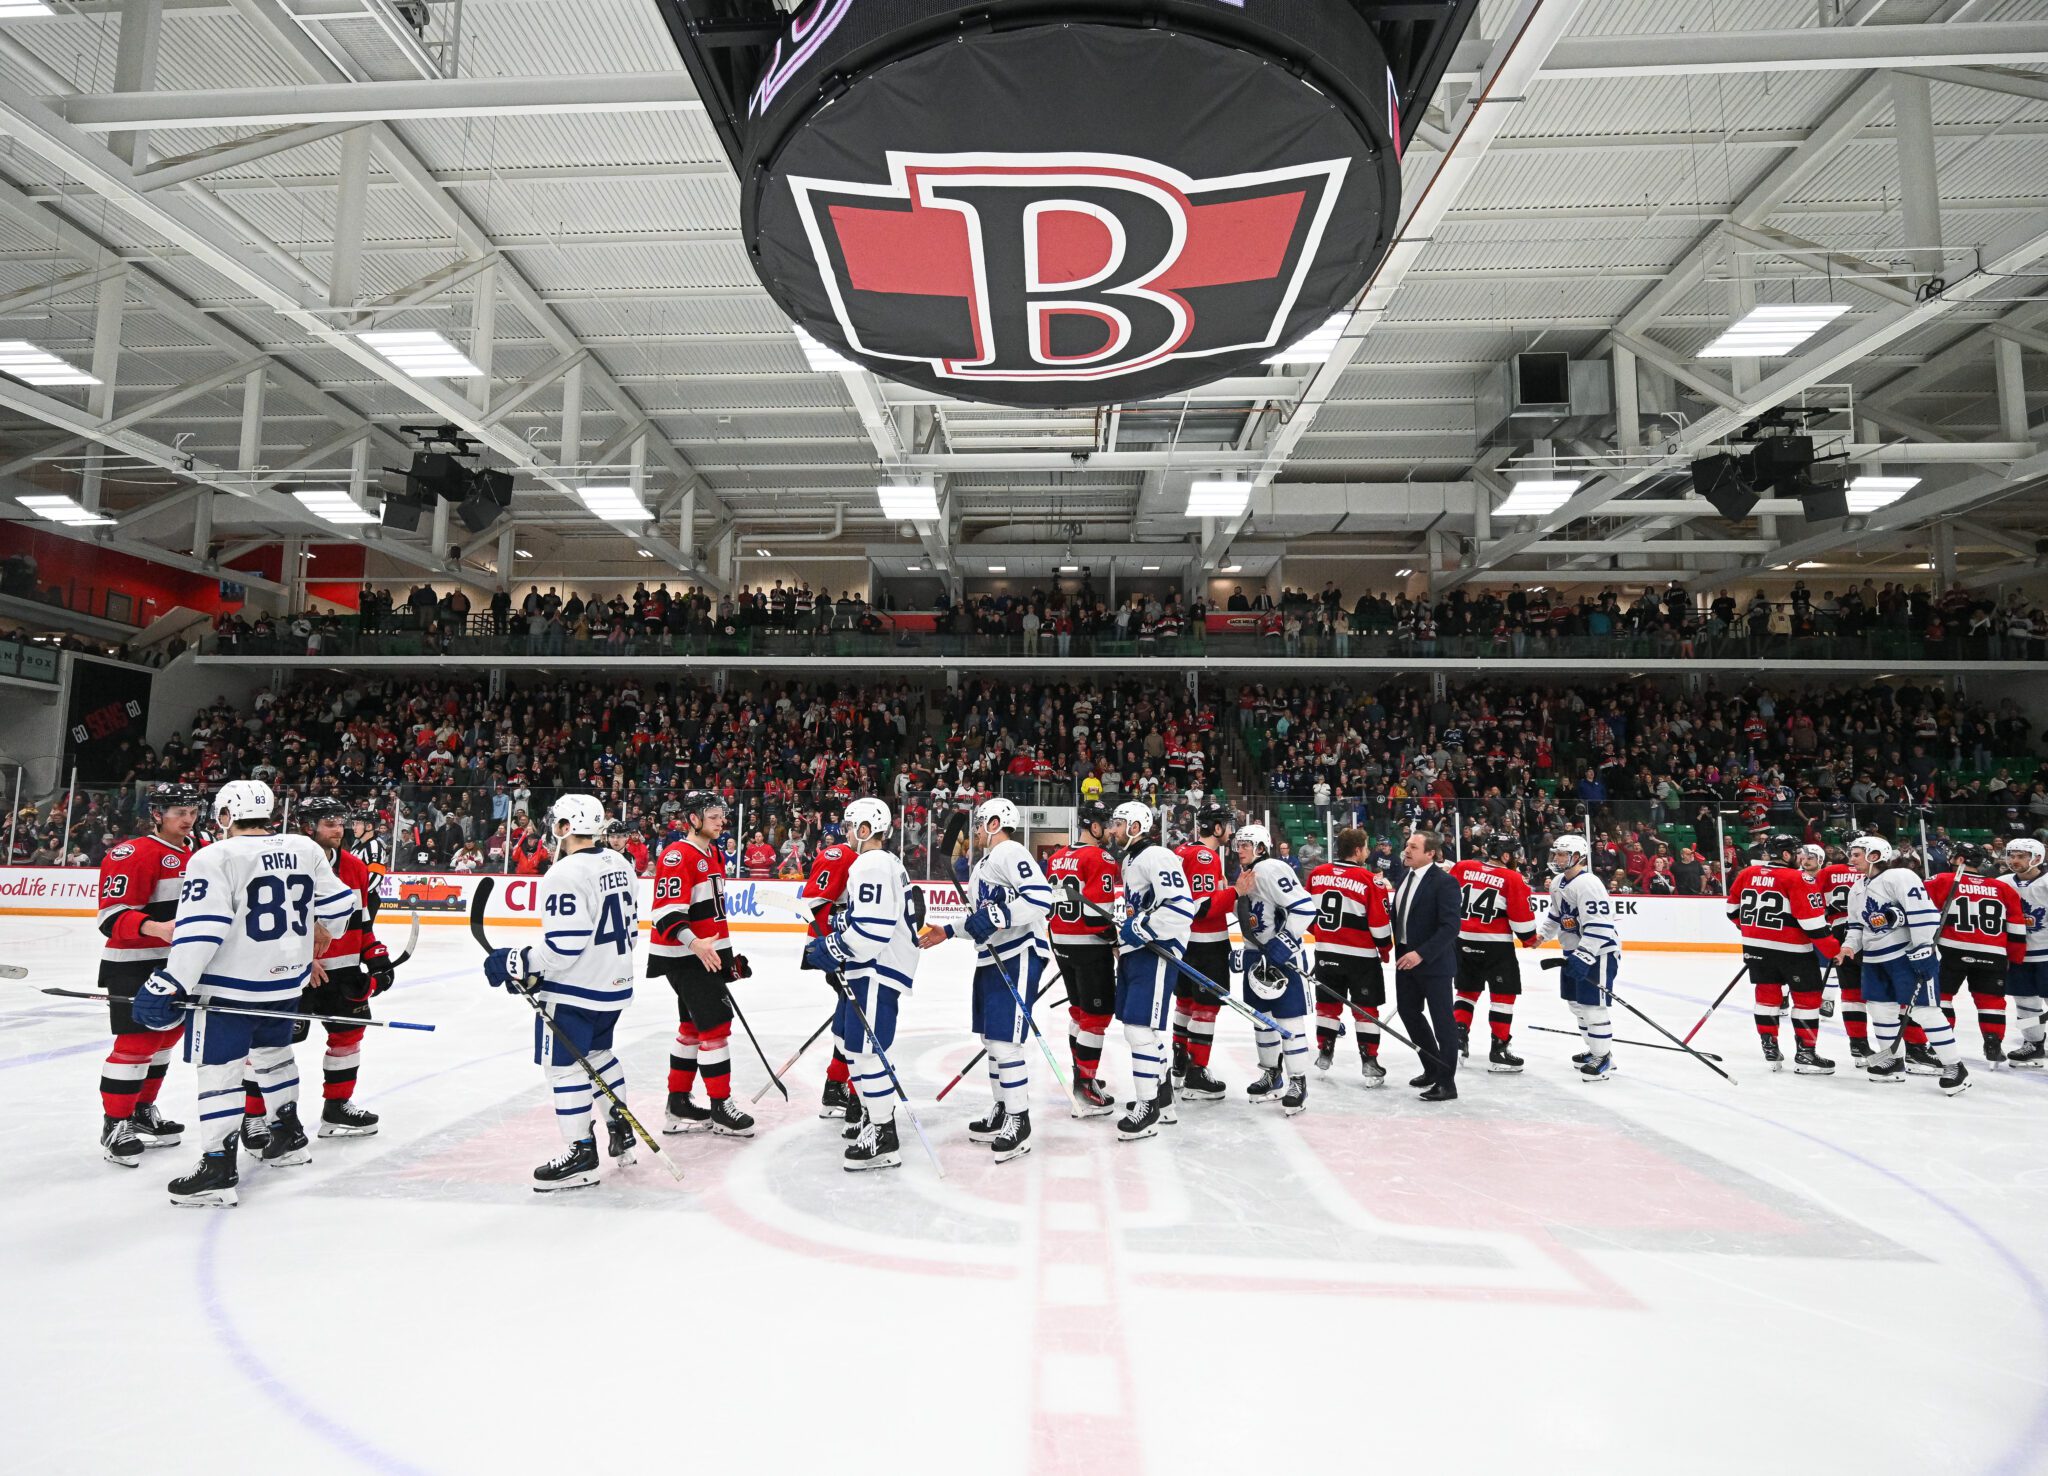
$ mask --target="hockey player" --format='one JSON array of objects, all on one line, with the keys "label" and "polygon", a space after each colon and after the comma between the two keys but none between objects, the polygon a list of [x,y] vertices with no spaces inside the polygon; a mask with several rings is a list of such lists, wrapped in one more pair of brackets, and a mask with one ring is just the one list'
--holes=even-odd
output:
[{"label": "hockey player", "polygon": [[1029,1011],[1036,1005],[1047,958],[1044,930],[1055,899],[1044,872],[1018,839],[1022,824],[1016,805],[1000,796],[984,801],[973,814],[973,836],[983,852],[969,877],[969,912],[962,924],[925,927],[919,942],[929,948],[962,933],[976,942],[977,964],[971,987],[972,1028],[984,1043],[993,1105],[986,1117],[969,1123],[969,1139],[990,1145],[995,1162],[1007,1162],[1031,1151],[1028,1074]]},{"label": "hockey player", "polygon": [[2026,958],[2008,971],[2007,988],[2024,1039],[2006,1053],[2006,1063],[2015,1068],[2040,1069],[2048,1058],[2048,1027],[2043,1018],[2048,1009],[2048,865],[2043,864],[2047,850],[2039,840],[2024,836],[2010,841],[2005,854],[2011,873],[2009,879],[2021,899],[2028,927]]},{"label": "hockey player", "polygon": [[1839,951],[1839,945],[1846,932],[1847,901],[1859,872],[1844,862],[1830,862],[1826,850],[1818,845],[1804,845],[1799,852],[1800,869],[1808,875],[1822,896],[1826,923],[1838,946],[1833,968],[1841,1002],[1842,1022],[1854,1063],[1861,1063],[1872,1055],[1868,1035],[1868,1020],[1861,989],[1860,961]]},{"label": "hockey player", "polygon": [[183,871],[195,849],[193,834],[203,798],[195,788],[165,784],[152,790],[147,800],[154,822],[151,832],[111,847],[101,863],[98,890],[98,927],[104,938],[98,973],[99,988],[112,997],[108,1007],[113,1046],[103,1066],[100,1084],[103,1112],[101,1146],[104,1159],[119,1166],[137,1166],[146,1148],[175,1146],[181,1141],[183,1125],[162,1116],[156,1104],[171,1053],[186,1029],[182,1011],[162,1031],[143,1029],[132,1016],[131,1001],[169,953]]},{"label": "hockey player", "polygon": [[[1191,969],[1226,988],[1232,972],[1230,930],[1238,895],[1226,878],[1224,853],[1236,815],[1230,809],[1218,806],[1204,808],[1197,816],[1198,839],[1175,849],[1197,910],[1184,956]],[[1181,974],[1176,980],[1173,1022],[1173,1075],[1183,1100],[1220,1100],[1225,1094],[1226,1086],[1209,1072],[1219,1005],[1210,993],[1193,984],[1189,975]]]},{"label": "hockey player", "polygon": [[1889,841],[1866,834],[1851,840],[1847,855],[1860,874],[1849,899],[1847,931],[1842,949],[1861,958],[1861,981],[1875,1044],[1866,1075],[1873,1083],[1902,1081],[1906,1070],[1899,1051],[1902,1010],[1911,1013],[1944,1071],[1939,1086],[1951,1096],[1971,1086],[1951,1029],[1938,1004],[1939,961],[1935,946],[1941,917],[1915,872],[1895,860]]},{"label": "hockey player", "polygon": [[1936,943],[1941,962],[1940,995],[1944,1015],[1953,1027],[1956,1015],[1951,1002],[1966,986],[1977,1011],[1985,1059],[1995,1065],[2005,1060],[2007,974],[2010,967],[2027,961],[2029,924],[2024,902],[2010,880],[1995,874],[1991,855],[1983,846],[1963,845],[1954,850],[1955,871],[1927,878],[1928,897],[1943,915]]},{"label": "hockey player", "polygon": [[285,1166],[309,1162],[311,1154],[296,1109],[298,1076],[292,1050],[292,1021],[245,1014],[208,1013],[206,1006],[217,1003],[261,1011],[290,1011],[311,976],[317,928],[337,932],[355,910],[356,897],[335,875],[320,847],[308,837],[275,835],[273,793],[266,783],[239,779],[223,786],[213,808],[223,838],[186,862],[169,954],[135,999],[134,1018],[144,1029],[170,1031],[191,1004],[194,1010],[186,1054],[196,1062],[202,1157],[196,1169],[168,1186],[173,1205],[231,1205],[238,1202],[237,1131],[244,1114],[244,1065],[247,1061],[264,1102],[269,1139],[261,1154],[266,1165]]},{"label": "hockey player", "polygon": [[1125,801],[1113,811],[1107,837],[1120,862],[1125,915],[1118,927],[1116,1017],[1123,1023],[1132,1058],[1133,1099],[1117,1125],[1120,1141],[1135,1141],[1156,1135],[1160,1124],[1174,1122],[1172,1090],[1160,1033],[1166,1028],[1175,977],[1196,909],[1178,858],[1163,846],[1148,840],[1156,822],[1155,811],[1143,802]]},{"label": "hockey player", "polygon": [[[300,802],[293,817],[319,845],[339,879],[358,900],[350,918],[319,953],[310,985],[298,1006],[303,1012],[369,1020],[369,1000],[391,987],[396,974],[387,950],[370,929],[375,881],[364,861],[341,846],[349,814],[343,803],[322,795]],[[318,1134],[322,1138],[374,1135],[380,1118],[353,1103],[365,1027],[326,1023],[322,1116]],[[294,1044],[308,1038],[309,1022],[297,1023]]]},{"label": "hockey player", "polygon": [[1534,947],[1537,927],[1529,885],[1521,873],[1507,866],[1495,864],[1482,855],[1460,860],[1447,868],[1461,890],[1460,949],[1454,1011],[1462,1055],[1469,1055],[1469,1034],[1481,990],[1490,993],[1488,1070],[1497,1073],[1518,1073],[1526,1063],[1510,1049],[1514,1005],[1522,987],[1515,946]]},{"label": "hockey player", "polygon": [[[653,894],[656,917],[650,943],[650,976],[665,979],[677,995],[679,1029],[671,1055],[664,1134],[709,1131],[719,1136],[752,1137],[754,1117],[734,1107],[730,1099],[730,1036],[734,1017],[727,983],[750,973],[743,959],[733,953],[723,898],[724,858],[718,842],[729,818],[725,800],[702,789],[683,796],[684,837],[662,848],[656,867]],[[701,1075],[710,1105],[700,1108],[691,1097],[694,1080]]]},{"label": "hockey player", "polygon": [[[1774,1071],[1783,1069],[1778,1026],[1789,987],[1796,1048],[1794,1072],[1805,1075],[1831,1075],[1835,1063],[1816,1052],[1823,990],[1822,959],[1832,960],[1840,949],[1827,925],[1825,897],[1815,878],[1796,866],[1768,860],[1743,867],[1732,880],[1726,901],[1727,914],[1741,935],[1744,958],[1755,992],[1755,1022],[1764,1058]],[[1773,857],[1796,857],[1799,842],[1791,836],[1773,836],[1768,851]]]},{"label": "hockey player", "polygon": [[1559,991],[1576,1018],[1587,1049],[1574,1057],[1583,1080],[1592,1083],[1610,1080],[1616,1071],[1612,1050],[1611,1000],[1621,952],[1614,909],[1604,884],[1589,867],[1590,847],[1583,836],[1569,833],[1557,836],[1549,857],[1554,872],[1549,907],[1538,933],[1545,940],[1556,936],[1565,952]]},{"label": "hockey player", "polygon": [[[595,1092],[590,1075],[560,1036],[566,1036],[618,1098],[624,1100],[625,1074],[613,1048],[616,1023],[633,995],[639,916],[637,879],[627,859],[604,843],[606,820],[601,803],[592,795],[566,794],[558,798],[544,821],[557,856],[538,884],[543,943],[538,947],[500,947],[486,956],[486,982],[517,993],[516,980],[537,997],[555,1028],[535,1014],[534,1060],[544,1069],[565,1151],[533,1171],[534,1192],[552,1192],[596,1184],[599,1174],[593,1115]],[[607,1104],[608,1155],[617,1169],[634,1162],[634,1134],[616,1108]]]},{"label": "hockey player", "polygon": [[842,976],[847,992],[834,1028],[852,1063],[854,1089],[859,1095],[863,1115],[841,1165],[849,1172],[900,1167],[895,1088],[883,1055],[894,1045],[901,995],[913,988],[924,910],[923,893],[910,885],[900,861],[885,848],[893,816],[884,801],[869,797],[848,802],[841,821],[857,853],[846,878],[846,905],[832,932],[805,945],[807,966]]},{"label": "hockey player", "polygon": [[1287,1116],[1305,1111],[1310,1033],[1308,991],[1302,945],[1316,917],[1316,903],[1287,864],[1273,855],[1270,834],[1264,825],[1250,824],[1237,829],[1234,840],[1240,867],[1234,890],[1245,902],[1246,991],[1252,1003],[1281,1025],[1291,1039],[1259,1025],[1254,1032],[1261,1074],[1246,1090],[1252,1102],[1279,1100]]},{"label": "hockey player", "polygon": [[1076,1117],[1102,1116],[1115,1110],[1114,1099],[1100,1079],[1104,1038],[1116,1008],[1115,924],[1108,920],[1120,885],[1120,868],[1103,847],[1109,811],[1093,800],[1079,807],[1076,840],[1052,854],[1045,870],[1058,896],[1048,924],[1049,940],[1068,994],[1070,1051],[1075,1073]]},{"label": "hockey player", "polygon": [[[856,854],[853,848],[835,839],[820,848],[798,893],[798,903],[810,909],[807,939],[812,940],[828,936],[833,930],[833,909],[844,897],[847,876]],[[844,1043],[835,1030],[833,1050],[821,1098],[819,1117],[858,1121],[858,1100],[850,1087],[850,1066]],[[836,972],[827,972],[826,979],[836,994],[843,994],[844,982]],[[800,968],[812,969],[807,952]]]},{"label": "hockey player", "polygon": [[1361,828],[1348,827],[1334,836],[1336,859],[1313,868],[1303,883],[1316,911],[1309,937],[1314,945],[1318,1052],[1314,1065],[1327,1072],[1333,1064],[1342,1011],[1349,1003],[1367,1088],[1384,1087],[1387,1075],[1378,1058],[1382,1035],[1378,1019],[1386,1001],[1384,965],[1391,955],[1392,931],[1388,908],[1391,894],[1381,874],[1366,864],[1367,836]]}]

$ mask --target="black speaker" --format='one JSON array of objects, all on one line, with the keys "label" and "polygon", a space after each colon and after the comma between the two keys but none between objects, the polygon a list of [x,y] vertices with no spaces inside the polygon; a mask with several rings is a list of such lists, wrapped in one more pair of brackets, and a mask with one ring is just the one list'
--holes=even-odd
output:
[{"label": "black speaker", "polygon": [[424,508],[421,502],[388,494],[383,500],[381,518],[383,526],[407,532],[415,532],[419,529]]},{"label": "black speaker", "polygon": [[503,509],[490,497],[473,493],[455,506],[455,511],[464,526],[473,533],[481,533],[491,526],[503,513]]},{"label": "black speaker", "polygon": [[453,456],[443,453],[416,452],[407,473],[408,494],[416,500],[427,502],[437,497],[455,500],[461,496],[462,468]]},{"label": "black speaker", "polygon": [[1696,491],[1713,505],[1721,516],[1732,522],[1748,518],[1759,498],[1746,479],[1741,461],[1733,455],[1719,454],[1693,462],[1691,469]]},{"label": "black speaker", "polygon": [[478,489],[501,508],[510,508],[514,481],[513,473],[500,470],[484,470],[475,474],[475,483]]},{"label": "black speaker", "polygon": [[1758,441],[1751,457],[1751,484],[1758,489],[1771,488],[1783,496],[1799,496],[1802,483],[1814,464],[1813,439],[1808,435],[1773,435]]}]

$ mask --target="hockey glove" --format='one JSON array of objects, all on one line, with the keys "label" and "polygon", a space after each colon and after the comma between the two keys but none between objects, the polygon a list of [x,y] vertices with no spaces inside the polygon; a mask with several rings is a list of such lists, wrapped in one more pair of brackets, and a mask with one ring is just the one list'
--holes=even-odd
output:
[{"label": "hockey glove", "polygon": [[173,975],[159,969],[152,974],[135,997],[130,1012],[138,1026],[151,1031],[168,1030],[179,1023],[187,1012],[182,1005],[191,999],[190,993]]},{"label": "hockey glove", "polygon": [[366,1000],[389,990],[395,981],[395,968],[387,948],[382,942],[372,939],[362,947],[360,955],[361,967],[368,989],[360,998]]},{"label": "hockey glove", "polygon": [[1906,956],[1906,961],[1917,983],[1923,986],[1935,983],[1939,977],[1940,963],[1936,950],[1930,945],[1909,952]]},{"label": "hockey glove", "polygon": [[1133,914],[1125,917],[1118,930],[1119,941],[1124,947],[1135,950],[1145,950],[1154,940],[1139,915]]},{"label": "hockey glove", "polygon": [[516,981],[525,981],[530,971],[526,949],[522,947],[502,947],[493,950],[487,955],[484,966],[485,977],[490,986],[516,992]]},{"label": "hockey glove", "polygon": [[1271,968],[1287,972],[1298,972],[1300,964],[1299,950],[1292,940],[1283,936],[1275,936],[1259,948],[1259,958]]},{"label": "hockey glove", "polygon": [[839,940],[834,936],[812,939],[807,943],[802,959],[802,967],[827,972],[838,972],[844,969],[849,960]]},{"label": "hockey glove", "polygon": [[1590,972],[1598,968],[1600,960],[1599,954],[1582,946],[1578,948],[1570,955],[1570,959],[1585,971]]},{"label": "hockey glove", "polygon": [[735,952],[729,956],[726,976],[729,981],[735,981],[752,977],[753,973],[750,962],[745,956]]},{"label": "hockey glove", "polygon": [[1007,910],[1000,901],[992,899],[968,915],[960,927],[976,944],[983,944],[996,933],[1010,926]]}]

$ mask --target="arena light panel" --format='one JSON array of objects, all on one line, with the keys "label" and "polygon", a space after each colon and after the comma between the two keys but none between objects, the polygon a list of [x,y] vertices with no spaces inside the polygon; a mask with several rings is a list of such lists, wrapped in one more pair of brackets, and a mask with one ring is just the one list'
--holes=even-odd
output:
[{"label": "arena light panel", "polygon": [[1788,354],[1849,310],[1846,304],[1816,303],[1812,304],[1764,304],[1753,308],[1698,353],[1701,359],[1780,357]]},{"label": "arena light panel", "polygon": [[292,492],[293,498],[309,512],[327,522],[336,525],[376,524],[381,520],[378,511],[359,505],[344,489],[303,489]]},{"label": "arena light panel", "polygon": [[1580,484],[1577,480],[1557,479],[1532,479],[1515,483],[1508,497],[1493,512],[1494,516],[1518,517],[1547,515],[1562,507],[1577,491]]},{"label": "arena light panel", "polygon": [[74,527],[112,525],[115,519],[89,510],[71,497],[55,495],[33,495],[16,499],[40,519]]},{"label": "arena light panel", "polygon": [[0,340],[0,372],[34,386],[97,385],[101,380],[30,341],[18,340]]},{"label": "arena light panel", "polygon": [[892,519],[914,522],[937,522],[941,516],[936,487],[930,483],[882,484],[877,486],[878,500],[883,514]]},{"label": "arena light panel", "polygon": [[359,335],[360,341],[407,374],[416,379],[481,377],[482,369],[438,331],[369,331]]},{"label": "arena light panel", "polygon": [[603,521],[619,524],[648,522],[654,516],[628,485],[592,485],[579,489],[578,496],[588,511]]},{"label": "arena light panel", "polygon": [[1848,511],[1853,514],[1867,514],[1878,510],[1902,498],[1922,482],[1920,477],[1864,475],[1851,480],[1847,488]]},{"label": "arena light panel", "polygon": [[1190,485],[1185,511],[1187,517],[1233,517],[1243,513],[1248,505],[1252,487],[1250,482],[1238,480],[1197,480]]}]

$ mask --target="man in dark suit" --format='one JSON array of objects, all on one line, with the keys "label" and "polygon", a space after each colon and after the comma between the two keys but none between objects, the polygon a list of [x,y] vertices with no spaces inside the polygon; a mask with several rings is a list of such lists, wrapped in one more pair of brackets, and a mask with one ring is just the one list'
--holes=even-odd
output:
[{"label": "man in dark suit", "polygon": [[1409,1084],[1423,1088],[1421,1100],[1433,1102],[1456,1100],[1457,1035],[1454,1017],[1453,988],[1458,960],[1461,896],[1457,883],[1442,866],[1445,846],[1440,834],[1418,830],[1409,837],[1400,856],[1406,872],[1397,884],[1392,907],[1398,1014],[1422,1056],[1423,1072]]}]

